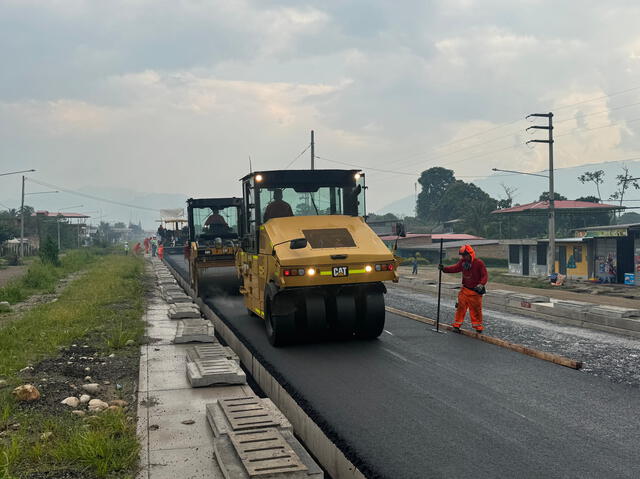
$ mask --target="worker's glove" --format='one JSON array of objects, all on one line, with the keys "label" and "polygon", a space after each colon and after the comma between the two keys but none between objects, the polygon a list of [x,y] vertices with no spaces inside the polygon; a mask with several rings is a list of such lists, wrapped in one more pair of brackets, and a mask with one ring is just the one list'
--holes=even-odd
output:
[{"label": "worker's glove", "polygon": [[442,271],[444,270],[444,266],[443,264],[439,264],[438,267],[439,270]]},{"label": "worker's glove", "polygon": [[486,293],[486,289],[484,285],[480,284],[481,285],[477,285],[474,289],[474,291],[481,295],[483,295]]}]

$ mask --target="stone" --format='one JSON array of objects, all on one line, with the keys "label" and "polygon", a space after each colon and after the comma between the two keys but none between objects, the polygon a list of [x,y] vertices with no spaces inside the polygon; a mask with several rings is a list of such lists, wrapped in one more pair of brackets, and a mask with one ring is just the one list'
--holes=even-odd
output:
[{"label": "stone", "polygon": [[79,400],[77,397],[72,396],[68,397],[61,402],[62,405],[63,404],[73,408],[77,408],[78,407],[80,403],[80,398]]},{"label": "stone", "polygon": [[19,370],[20,373],[26,373],[31,372],[35,369],[33,367],[29,366],[26,367]]},{"label": "stone", "polygon": [[87,395],[88,394],[84,394],[80,396],[80,402],[81,404],[85,404],[89,402],[91,400],[91,396]]},{"label": "stone", "polygon": [[86,415],[85,411],[81,410],[75,410],[71,411],[71,413],[77,416],[82,417]]},{"label": "stone", "polygon": [[128,406],[128,402],[120,399],[116,399],[116,400],[109,401],[109,405],[112,406],[117,406],[123,408],[127,406]]},{"label": "stone", "polygon": [[89,367],[85,367],[84,370],[86,372],[90,372],[91,370],[91,368]]},{"label": "stone", "polygon": [[83,389],[87,392],[92,394],[96,394],[99,390],[100,386],[96,383],[88,383],[90,384],[86,384],[82,385],[82,389]]},{"label": "stone", "polygon": [[92,377],[90,376],[86,376],[84,379],[85,382],[90,382],[92,381]]},{"label": "stone", "polygon": [[8,384],[6,380],[0,380],[0,389],[1,389],[7,386]]},{"label": "stone", "polygon": [[0,301],[0,312],[10,312],[11,310],[11,308],[9,302],[5,301]]},{"label": "stone", "polygon": [[127,340],[125,344],[127,346],[131,346],[135,344],[135,341],[131,339],[129,340]]},{"label": "stone", "polygon": [[112,406],[107,406],[109,407],[105,410],[115,411],[114,412],[122,411],[122,407],[115,405],[110,405]]},{"label": "stone", "polygon": [[187,419],[189,420],[185,420],[181,422],[182,424],[187,425],[191,425],[195,423],[196,422],[192,419]]},{"label": "stone", "polygon": [[214,328],[212,323],[210,321],[201,319],[187,319],[183,320],[179,320],[174,343],[178,344],[192,342],[200,342],[211,343],[215,342]]},{"label": "stone", "polygon": [[37,388],[33,385],[29,384],[25,384],[17,387],[13,390],[13,394],[18,401],[24,401],[28,402],[38,400],[40,397],[40,393]]},{"label": "stone", "polygon": [[89,411],[102,411],[108,408],[109,406],[107,403],[99,399],[91,399],[89,402],[88,407]]},{"label": "stone", "polygon": [[48,440],[49,439],[53,436],[53,432],[49,431],[45,432],[44,432],[40,435],[40,439],[44,441]]}]

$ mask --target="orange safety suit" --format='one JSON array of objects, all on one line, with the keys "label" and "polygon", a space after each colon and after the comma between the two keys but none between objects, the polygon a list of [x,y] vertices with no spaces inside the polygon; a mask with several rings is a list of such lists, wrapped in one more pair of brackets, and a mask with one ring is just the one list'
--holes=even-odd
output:
[{"label": "orange safety suit", "polygon": [[159,258],[162,259],[163,259],[164,253],[164,245],[160,244],[158,247],[157,253]]},{"label": "orange safety suit", "polygon": [[485,286],[488,280],[488,275],[486,267],[483,261],[477,258],[473,249],[470,245],[466,245],[460,248],[460,254],[467,253],[471,256],[471,262],[466,262],[462,259],[454,265],[443,268],[443,272],[448,273],[462,272],[462,286],[459,292],[457,306],[454,319],[452,326],[458,328],[462,326],[467,310],[469,311],[472,327],[477,331],[483,331],[482,302],[482,295],[474,289],[480,285]]}]

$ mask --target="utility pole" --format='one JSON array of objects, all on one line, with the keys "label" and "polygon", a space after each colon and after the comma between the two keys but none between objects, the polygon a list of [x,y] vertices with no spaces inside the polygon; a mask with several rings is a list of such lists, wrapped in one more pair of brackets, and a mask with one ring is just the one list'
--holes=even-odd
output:
[{"label": "utility pole", "polygon": [[311,141],[310,145],[311,163],[311,170],[315,170],[315,149],[314,134],[314,130],[311,130]]},{"label": "utility pole", "polygon": [[548,216],[549,222],[548,227],[549,245],[547,253],[548,272],[551,274],[555,272],[555,261],[556,257],[555,244],[555,235],[556,231],[555,224],[555,204],[554,181],[553,134],[553,113],[535,113],[529,115],[525,118],[536,117],[548,118],[548,126],[533,125],[525,130],[536,129],[548,130],[548,140],[540,140],[536,139],[527,141],[526,143],[548,143],[549,170],[549,203]]},{"label": "utility pole", "polygon": [[26,176],[22,175],[22,182],[21,205],[21,230],[20,253],[21,260],[24,256],[24,208],[25,186],[25,177]]}]

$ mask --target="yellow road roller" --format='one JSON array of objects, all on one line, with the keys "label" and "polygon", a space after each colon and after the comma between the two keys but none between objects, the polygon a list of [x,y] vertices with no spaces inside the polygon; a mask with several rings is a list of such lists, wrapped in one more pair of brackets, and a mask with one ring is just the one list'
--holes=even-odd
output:
[{"label": "yellow road roller", "polygon": [[242,178],[243,208],[241,246],[235,260],[247,309],[265,320],[267,336],[272,345],[280,346],[308,339],[351,338],[375,339],[382,333],[385,320],[384,281],[398,281],[397,264],[393,254],[365,222],[365,176],[360,170],[282,170],[254,172]]},{"label": "yellow road roller", "polygon": [[239,229],[243,202],[241,198],[189,198],[187,202],[189,244],[185,251],[189,264],[190,283],[196,294],[199,294],[204,271],[209,268],[228,267],[235,267],[235,258],[239,245]]}]

